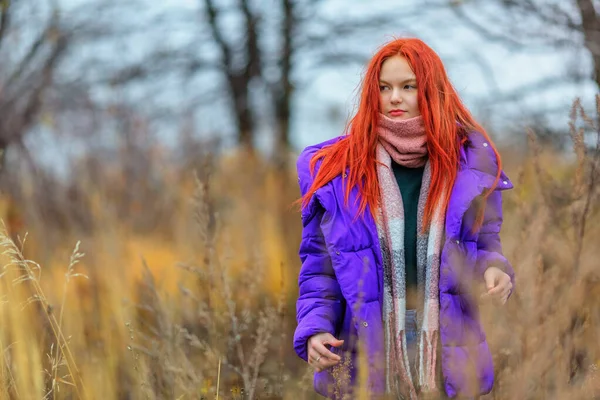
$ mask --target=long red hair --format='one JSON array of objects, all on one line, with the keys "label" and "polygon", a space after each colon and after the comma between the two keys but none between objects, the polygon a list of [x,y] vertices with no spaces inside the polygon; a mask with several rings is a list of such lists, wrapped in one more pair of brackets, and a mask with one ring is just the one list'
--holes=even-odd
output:
[{"label": "long red hair", "polygon": [[[382,46],[369,62],[363,79],[358,110],[350,122],[346,131],[346,136],[334,144],[321,149],[311,158],[310,169],[313,174],[317,161],[322,158],[322,163],[310,188],[300,200],[304,208],[317,190],[347,170],[349,174],[344,178],[345,190],[345,202],[347,206],[351,189],[356,186],[360,194],[359,215],[363,215],[368,205],[374,218],[380,201],[380,194],[376,170],[376,151],[378,136],[376,131],[380,110],[380,96],[379,81],[381,68],[384,61],[390,57],[399,55],[407,59],[416,77],[419,110],[423,120],[427,137],[428,154],[431,168],[431,178],[430,191],[426,204],[423,227],[429,226],[435,206],[440,200],[445,210],[455,181],[459,165],[460,148],[466,140],[469,131],[476,130],[485,136],[489,143],[492,143],[487,133],[475,120],[462,102],[448,77],[442,62],[438,55],[421,40],[414,38],[400,38],[392,41]],[[499,167],[494,185],[499,181],[501,166],[501,159],[493,143],[491,146],[497,158]],[[483,207],[478,212],[476,227],[480,226],[483,219]],[[484,193],[485,198],[490,194],[493,189]]]}]

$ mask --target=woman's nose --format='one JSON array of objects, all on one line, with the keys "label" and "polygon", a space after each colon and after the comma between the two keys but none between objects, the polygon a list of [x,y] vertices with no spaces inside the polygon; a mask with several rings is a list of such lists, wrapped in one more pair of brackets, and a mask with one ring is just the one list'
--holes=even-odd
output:
[{"label": "woman's nose", "polygon": [[390,99],[391,103],[396,104],[401,102],[401,96],[395,91],[394,90]]}]

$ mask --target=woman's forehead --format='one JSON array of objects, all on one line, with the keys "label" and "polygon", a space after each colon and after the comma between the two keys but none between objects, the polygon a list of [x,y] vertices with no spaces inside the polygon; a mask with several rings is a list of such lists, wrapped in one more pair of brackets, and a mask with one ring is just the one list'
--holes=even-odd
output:
[{"label": "woman's forehead", "polygon": [[400,56],[395,56],[387,59],[383,62],[380,73],[380,80],[386,80],[390,79],[397,80],[416,80],[416,77],[410,66],[408,62],[404,57]]}]

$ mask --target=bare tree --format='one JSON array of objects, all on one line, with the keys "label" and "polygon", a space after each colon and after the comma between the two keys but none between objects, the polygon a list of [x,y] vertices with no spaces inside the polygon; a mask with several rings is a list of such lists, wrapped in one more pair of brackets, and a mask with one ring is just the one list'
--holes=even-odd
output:
[{"label": "bare tree", "polygon": [[[46,25],[38,32],[34,34],[35,38],[19,51],[15,51],[15,46],[23,44],[12,36],[13,16],[16,11],[16,5],[10,0],[0,2],[0,55],[3,54],[3,67],[0,71],[0,149],[2,166],[4,166],[5,152],[11,145],[17,147],[30,163],[34,165],[22,139],[36,122],[42,106],[44,96],[53,83],[57,67],[61,59],[65,55],[70,39],[61,29],[60,22],[60,14],[58,9],[52,10]],[[14,53],[23,55],[20,57],[10,57]]]},{"label": "bare tree", "polygon": [[554,76],[540,76],[539,81],[529,83],[493,101],[504,101],[517,99],[529,94],[561,84],[580,82],[591,78],[600,89],[600,16],[592,0],[561,1],[557,0],[494,0],[487,2],[479,2],[471,0],[448,0],[455,15],[464,25],[489,42],[502,44],[513,52],[547,52],[566,49],[587,51],[591,54],[593,65],[591,73],[582,70],[583,60],[578,58],[572,60],[570,66],[571,71],[567,75],[562,70]]},{"label": "bare tree", "polygon": [[[294,117],[292,103],[296,90],[308,76],[319,68],[359,63],[363,64],[368,58],[367,46],[357,45],[366,34],[389,27],[390,33],[397,32],[408,21],[447,6],[443,1],[408,10],[404,9],[389,13],[380,12],[343,19],[323,12],[324,0],[280,0],[268,2],[237,0],[230,2],[215,0],[200,0],[195,14],[176,14],[171,10],[173,19],[163,15],[149,23],[156,31],[166,30],[173,24],[194,34],[190,44],[166,47],[158,45],[143,60],[130,63],[112,71],[107,79],[111,84],[128,85],[151,81],[163,76],[176,73],[190,82],[202,75],[217,78],[198,88],[196,94],[181,109],[188,110],[203,107],[213,107],[218,100],[229,104],[237,142],[251,152],[260,127],[267,126],[274,145],[274,155],[283,156],[289,148],[290,120]],[[283,166],[283,159],[274,160]],[[214,84],[220,79],[221,84]]]}]

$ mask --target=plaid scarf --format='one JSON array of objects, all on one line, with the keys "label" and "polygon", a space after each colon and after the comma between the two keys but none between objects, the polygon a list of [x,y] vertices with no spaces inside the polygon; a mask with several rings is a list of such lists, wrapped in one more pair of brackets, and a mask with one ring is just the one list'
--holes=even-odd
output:
[{"label": "plaid scarf", "polygon": [[439,295],[438,291],[440,259],[444,229],[445,211],[437,207],[430,225],[424,234],[422,231],[425,206],[429,193],[431,174],[430,162],[426,161],[418,204],[417,241],[417,255],[418,329],[419,333],[416,369],[418,376],[413,379],[408,358],[405,332],[406,286],[404,247],[404,213],[402,199],[391,165],[391,156],[380,143],[377,148],[377,171],[381,195],[381,203],[377,224],[379,240],[381,245],[384,267],[384,290],[383,313],[385,336],[386,392],[417,400],[417,392],[436,392],[436,362],[437,340],[439,333]]}]

